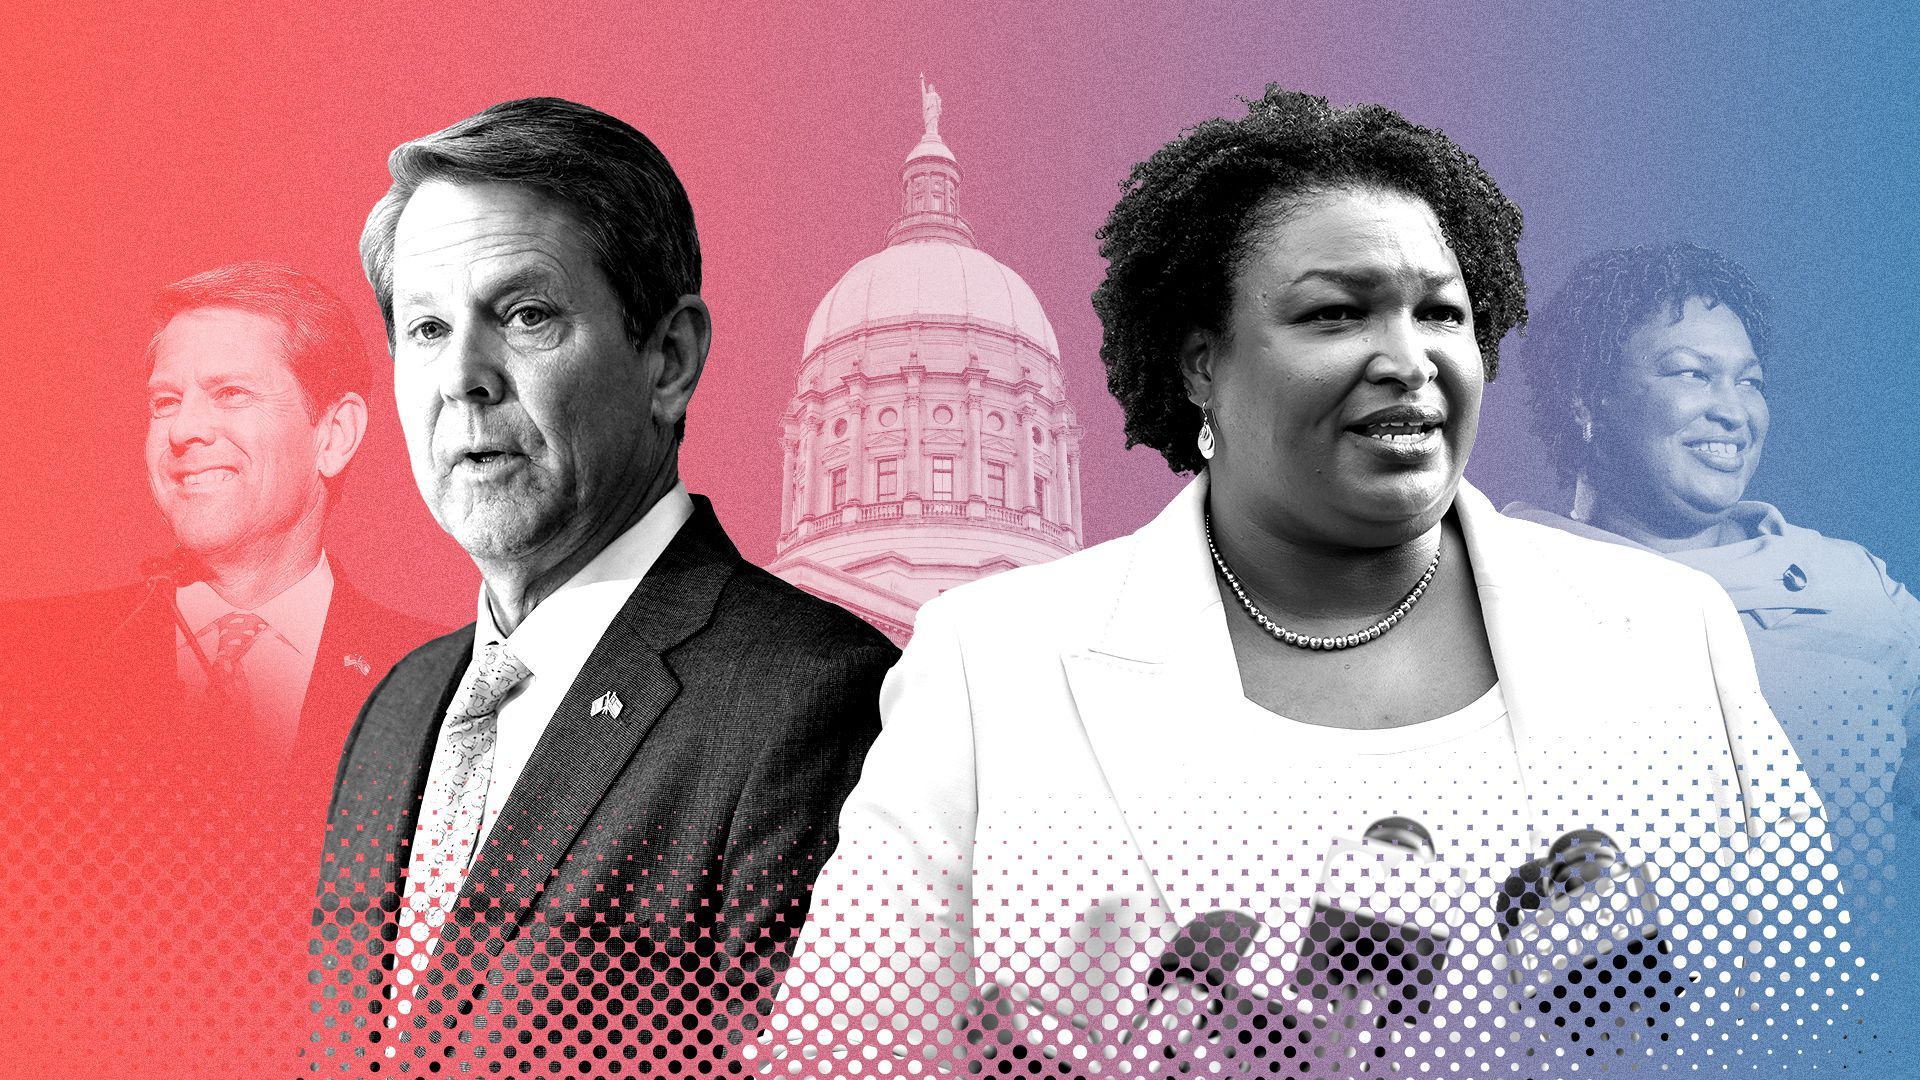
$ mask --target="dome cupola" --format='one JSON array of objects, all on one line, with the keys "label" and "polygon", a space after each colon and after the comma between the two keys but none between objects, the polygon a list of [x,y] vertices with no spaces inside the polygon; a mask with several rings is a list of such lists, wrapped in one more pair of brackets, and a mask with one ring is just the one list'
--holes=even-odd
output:
[{"label": "dome cupola", "polygon": [[881,251],[855,264],[824,296],[807,325],[796,392],[783,418],[782,522],[772,570],[792,583],[852,609],[902,641],[920,604],[949,587],[1013,566],[1044,561],[1080,548],[1079,428],[1064,392],[1057,339],[1036,295],[1019,275],[978,248],[973,230],[958,210],[959,163],[939,132],[942,98],[922,78],[922,134],[903,165],[901,208]]}]

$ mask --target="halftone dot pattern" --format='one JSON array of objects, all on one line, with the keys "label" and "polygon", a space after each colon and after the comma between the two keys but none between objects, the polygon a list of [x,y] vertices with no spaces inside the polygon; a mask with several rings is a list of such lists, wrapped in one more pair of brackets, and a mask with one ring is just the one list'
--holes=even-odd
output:
[{"label": "halftone dot pattern", "polygon": [[[1213,605],[1153,628],[1171,643],[1149,664],[1110,650],[1065,650],[1005,611],[1053,604],[1046,571],[1015,572],[929,604],[882,701],[888,725],[842,815],[842,842],[817,883],[811,915],[764,1030],[742,1051],[751,1067],[778,1076],[1568,1076],[1700,1071],[1792,1075],[1819,1062],[1871,1064],[1872,1046],[1845,1041],[1876,976],[1859,949],[1819,795],[1759,693],[1735,613],[1697,577],[1630,553],[1627,564],[1670,590],[1638,611],[1610,596],[1544,627],[1536,666],[1510,664],[1488,695],[1441,719],[1387,731],[1346,731],[1293,723],[1241,698]],[[1609,648],[1612,677],[1564,683]]]},{"label": "halftone dot pattern", "polygon": [[[1895,783],[1909,740],[1920,727],[1920,602],[1890,576],[1886,564],[1862,547],[1786,521],[1779,510],[1762,502],[1741,502],[1728,515],[1745,537],[1735,542],[1666,553],[1665,557],[1708,574],[1731,597],[1752,650],[1760,688],[1823,801],[1832,837],[1834,857],[1867,941],[1897,928]],[[1553,514],[1524,507],[1517,512],[1529,519],[1626,543],[1624,539]]]},{"label": "halftone dot pattern", "polygon": [[[914,859],[880,836],[846,840],[814,901],[815,918],[766,1033],[748,1052],[779,1075],[908,1075],[973,1070],[1002,1075],[1318,1075],[1454,1073],[1524,1076],[1662,1067],[1783,1067],[1842,1019],[1869,976],[1851,950],[1844,909],[1818,816],[1787,782],[1745,824],[1706,815],[1665,835],[1646,862],[1609,846],[1539,851],[1533,878],[1476,873],[1469,846],[1506,848],[1468,795],[1452,819],[1432,819],[1437,859],[1400,858],[1354,837],[1327,850],[1316,831],[1291,829],[1272,812],[1273,792],[1229,784],[1189,801],[1193,814],[1164,828],[1200,841],[1185,855],[1135,845],[1140,837],[1068,824],[1098,813],[1038,796],[961,859]],[[970,865],[971,897],[953,890],[954,867]],[[1653,807],[1650,799],[1604,815],[1622,821]]]},{"label": "halftone dot pattern", "polygon": [[208,740],[213,723],[145,701],[123,699],[103,704],[5,711],[0,720],[0,771],[5,790],[0,871],[8,889],[7,948],[0,952],[0,1007],[15,1025],[0,1057],[0,1074],[24,1077],[234,1078],[291,1074],[306,1022],[302,1007],[313,866],[318,858],[325,780],[261,770],[244,748]]},{"label": "halftone dot pattern", "polygon": [[[1897,845],[1893,791],[1916,708],[1920,708],[1920,612],[1882,606],[1853,610],[1743,612],[1765,695],[1822,798],[1833,839],[1834,857],[1868,940],[1898,928],[1889,921],[1894,906]],[[1871,566],[1870,557],[1859,551],[1861,568]]]},{"label": "halftone dot pattern", "polygon": [[429,1075],[703,1076],[720,1074],[753,1028],[786,958],[786,943],[804,918],[807,888],[819,866],[804,852],[733,852],[757,870],[757,880],[722,888],[731,868],[660,835],[638,835],[623,823],[590,823],[541,880],[521,871],[521,854],[546,843],[539,800],[527,800],[495,824],[468,880],[442,923],[415,939],[409,930],[432,922],[405,918],[406,860],[409,815],[399,808],[342,812],[341,820],[390,822],[384,836],[342,826],[329,831],[311,949],[313,991],[303,1073],[322,1076]]}]

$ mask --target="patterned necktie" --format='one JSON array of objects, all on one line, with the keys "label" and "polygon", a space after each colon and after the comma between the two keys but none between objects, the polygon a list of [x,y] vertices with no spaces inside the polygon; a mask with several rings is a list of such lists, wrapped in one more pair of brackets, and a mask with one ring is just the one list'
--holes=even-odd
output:
[{"label": "patterned necktie", "polygon": [[478,840],[491,775],[497,732],[497,709],[508,693],[531,673],[501,642],[489,643],[450,706],[437,743],[416,827],[401,915],[403,952],[413,952],[405,946],[424,942],[441,926],[463,883]]},{"label": "patterned necktie", "polygon": [[217,632],[216,651],[212,659],[208,690],[209,698],[216,708],[229,712],[238,718],[250,716],[251,710],[245,675],[240,666],[242,659],[269,625],[256,614],[235,611],[219,618],[214,625]]}]

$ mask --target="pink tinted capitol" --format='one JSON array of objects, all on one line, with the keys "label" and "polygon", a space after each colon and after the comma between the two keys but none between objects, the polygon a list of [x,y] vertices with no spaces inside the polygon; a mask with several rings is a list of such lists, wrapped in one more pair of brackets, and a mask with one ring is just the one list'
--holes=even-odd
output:
[{"label": "pink tinted capitol", "polygon": [[908,638],[918,606],[949,588],[1012,567],[1052,560],[1081,546],[1079,426],[1066,399],[1056,335],[1033,291],[1019,275],[980,250],[956,203],[960,167],[938,132],[940,95],[922,86],[924,132],[904,164],[902,208],[882,250],[851,267],[817,305],[806,332],[796,392],[783,418],[784,463],[780,535],[771,569],[787,581],[863,616],[899,643]]}]

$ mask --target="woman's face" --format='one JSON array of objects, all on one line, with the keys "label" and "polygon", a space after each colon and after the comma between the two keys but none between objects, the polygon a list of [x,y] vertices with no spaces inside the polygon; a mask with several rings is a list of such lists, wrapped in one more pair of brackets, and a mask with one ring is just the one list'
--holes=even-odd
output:
[{"label": "woman's face", "polygon": [[1475,437],[1483,387],[1483,369],[1464,280],[1432,211],[1419,199],[1379,190],[1343,188],[1308,196],[1254,229],[1248,257],[1234,276],[1227,336],[1196,330],[1182,355],[1191,397],[1212,409],[1218,449],[1210,464],[1215,512],[1248,517],[1293,542],[1332,547],[1381,547],[1404,542],[1431,529],[1449,508]]},{"label": "woman's face", "polygon": [[1657,535],[1673,538],[1696,534],[1721,520],[1741,500],[1760,458],[1770,420],[1760,364],[1742,321],[1729,307],[1688,299],[1676,321],[1664,310],[1645,321],[1626,339],[1613,385],[1599,397],[1593,411],[1593,456],[1589,474],[1601,512],[1632,517]]}]

